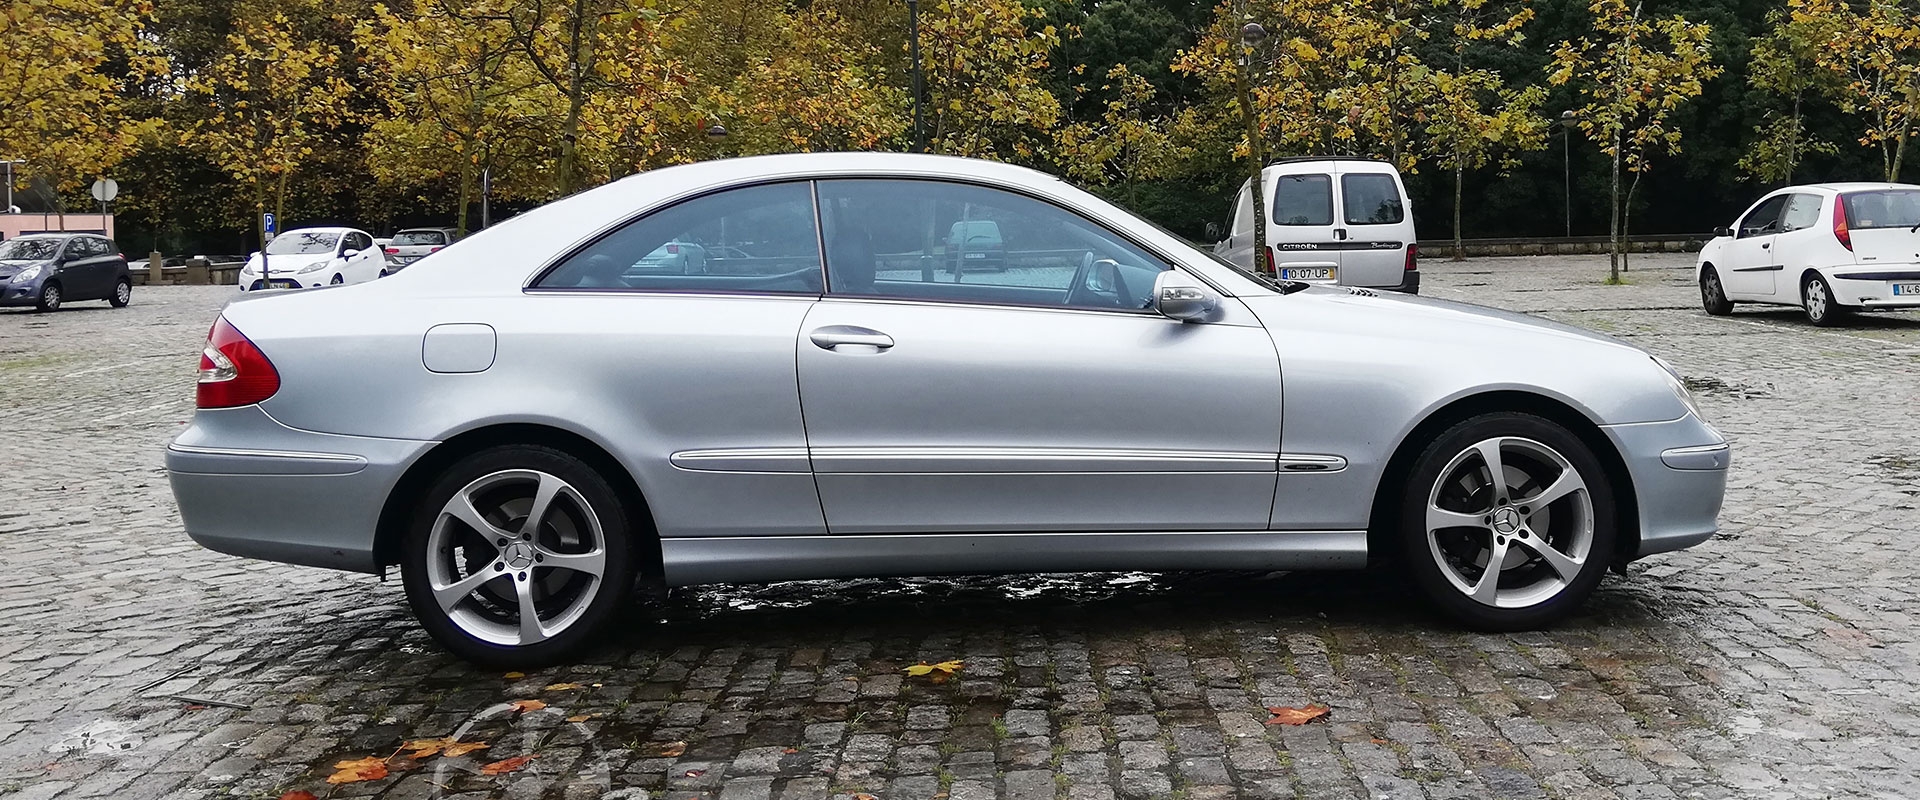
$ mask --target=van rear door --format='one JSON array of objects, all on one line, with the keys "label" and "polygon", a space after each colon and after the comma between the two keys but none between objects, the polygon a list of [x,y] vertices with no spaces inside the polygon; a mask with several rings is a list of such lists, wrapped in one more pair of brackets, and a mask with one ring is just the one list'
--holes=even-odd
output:
[{"label": "van rear door", "polygon": [[1355,162],[1336,162],[1339,176],[1340,228],[1334,233],[1341,252],[1341,284],[1360,286],[1389,287],[1402,285],[1407,261],[1407,249],[1414,241],[1413,223],[1408,214],[1405,191],[1398,174],[1387,165]]},{"label": "van rear door", "polygon": [[1284,279],[1318,282],[1344,282],[1342,255],[1338,248],[1337,221],[1333,187],[1335,176],[1324,164],[1316,164],[1299,173],[1279,173],[1274,176],[1269,215],[1268,244],[1272,247],[1279,276]]}]

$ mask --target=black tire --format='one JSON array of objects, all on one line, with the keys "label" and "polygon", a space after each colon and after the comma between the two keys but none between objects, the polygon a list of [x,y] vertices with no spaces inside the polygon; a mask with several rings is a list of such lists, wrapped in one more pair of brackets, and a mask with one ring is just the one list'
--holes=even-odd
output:
[{"label": "black tire", "polygon": [[343,274],[336,273],[330,281],[330,285],[342,285],[344,282]]},{"label": "black tire", "polygon": [[1819,327],[1833,327],[1843,324],[1850,310],[1847,306],[1840,304],[1825,279],[1816,273],[1808,273],[1801,283],[1802,306],[1809,322]]},{"label": "black tire", "polygon": [[126,278],[122,278],[117,281],[114,293],[107,298],[111,306],[115,308],[125,308],[130,304],[131,296],[131,281]]},{"label": "black tire", "polygon": [[1700,288],[1703,308],[1709,316],[1726,316],[1732,314],[1735,304],[1726,297],[1722,281],[1714,267],[1707,265],[1702,268],[1700,279]]},{"label": "black tire", "polygon": [[[592,466],[570,454],[543,446],[504,444],[460,459],[437,478],[418,506],[404,540],[400,563],[408,600],[420,624],[446,649],[470,662],[492,667],[518,669],[537,668],[569,660],[592,643],[611,618],[629,603],[638,563],[630,514],[610,482]],[[536,535],[522,543],[510,537],[528,514],[512,515],[520,502],[532,506],[532,492],[546,477],[556,478],[574,492],[553,499]],[[592,557],[590,518],[597,523],[602,571],[588,592],[588,573],[551,565],[568,554]],[[486,533],[443,512],[453,497],[465,493],[492,528]],[[534,643],[524,643],[527,633],[517,609],[522,601],[534,603],[541,630]],[[455,599],[444,610],[433,591],[437,575]],[[452,587],[477,580],[464,595]],[[550,620],[565,623],[551,632],[543,629]],[[580,540],[569,547],[564,538],[571,532]]]},{"label": "black tire", "polygon": [[[1441,614],[1465,627],[1485,631],[1529,630],[1549,625],[1571,614],[1592,594],[1614,557],[1617,534],[1615,495],[1601,462],[1578,436],[1551,420],[1524,413],[1488,413],[1459,422],[1434,439],[1418,457],[1404,487],[1398,522],[1401,560],[1414,584]],[[1570,467],[1583,488],[1540,506],[1526,502],[1553,486]],[[1498,491],[1484,478],[1486,461],[1478,447],[1492,440],[1507,477]],[[1501,551],[1503,568],[1493,576],[1490,599],[1501,607],[1472,596],[1484,583],[1486,562]],[[1449,516],[1430,531],[1429,504]],[[1561,555],[1561,568],[1541,555],[1541,544]],[[1474,480],[1480,480],[1483,498],[1468,490]],[[1560,455],[1565,467],[1549,458],[1537,447]],[[1468,520],[1472,525],[1447,526],[1444,520]]]},{"label": "black tire", "polygon": [[50,280],[43,283],[36,305],[37,310],[41,312],[51,312],[58,311],[64,300],[63,290],[59,282]]}]

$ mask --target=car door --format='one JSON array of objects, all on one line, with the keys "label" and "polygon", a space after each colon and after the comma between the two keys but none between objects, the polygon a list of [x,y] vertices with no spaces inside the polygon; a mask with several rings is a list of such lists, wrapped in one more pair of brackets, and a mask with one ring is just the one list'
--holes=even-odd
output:
[{"label": "car door", "polygon": [[[379,277],[379,264],[376,259],[370,236],[358,231],[348,231],[341,239],[339,248],[343,274],[346,282],[353,283],[369,281]],[[351,250],[352,255],[346,255]]]},{"label": "car door", "polygon": [[1780,233],[1780,219],[1790,194],[1777,194],[1765,198],[1743,215],[1733,230],[1734,238],[1723,250],[1722,260],[1727,263],[1717,265],[1729,297],[1735,299],[1763,299],[1774,295],[1774,273],[1782,269],[1774,257],[1773,246]]},{"label": "car door", "polygon": [[[1822,250],[1842,250],[1833,238],[1830,226],[1823,225],[1825,198],[1815,194],[1797,192],[1789,195],[1781,213],[1779,231],[1771,248],[1771,269],[1752,273],[1766,278],[1754,289],[1775,297],[1782,293],[1782,277],[1790,267],[1795,275],[1803,268],[1811,266],[1830,266],[1832,262],[1822,256]],[[1796,294],[1792,278],[1785,281],[1787,295]]]},{"label": "car door", "polygon": [[[1280,395],[1278,360],[1270,339],[1256,324],[1184,324],[1147,311],[1154,279],[1170,265],[1100,225],[1047,201],[985,187],[936,181],[845,179],[818,182],[830,291],[805,316],[797,360],[809,451],[829,530],[834,534],[901,533],[1264,529],[1269,521],[1279,443]],[[995,220],[1002,234],[1008,266],[1003,272],[952,277],[918,267],[923,244],[943,234],[960,215]]]},{"label": "car door", "polygon": [[1413,233],[1404,200],[1404,191],[1397,173],[1383,165],[1336,162],[1339,179],[1338,193],[1343,226],[1335,229],[1334,235],[1340,255],[1340,284],[1363,286],[1398,286],[1403,282],[1406,265],[1406,247],[1412,243]]},{"label": "car door", "polygon": [[1318,171],[1276,175],[1274,182],[1272,200],[1269,204],[1269,241],[1280,277],[1284,279],[1328,283],[1339,282],[1342,257],[1338,242],[1346,237],[1346,230],[1338,223],[1335,211],[1333,170],[1323,169]]},{"label": "car door", "polygon": [[[520,355],[551,367],[552,372],[528,383],[525,392],[607,398],[624,412],[597,433],[635,471],[655,526],[663,537],[791,535],[824,534],[825,528],[808,461],[797,387],[794,347],[803,317],[822,292],[820,245],[810,184],[802,182],[749,186],[706,194],[645,214],[579,249],[535,281],[510,318],[496,319],[501,344],[526,348]],[[761,256],[750,271],[727,275],[686,275],[639,271],[632,268],[667,241],[702,239],[726,243],[728,231],[752,237]],[[540,355],[586,350],[601,354],[596,369],[583,372],[569,365],[578,361]]]},{"label": "car door", "polygon": [[104,296],[107,292],[110,269],[106,264],[105,253],[105,240],[90,236],[81,235],[72,237],[66,242],[61,272],[67,298],[72,300],[93,299]]}]

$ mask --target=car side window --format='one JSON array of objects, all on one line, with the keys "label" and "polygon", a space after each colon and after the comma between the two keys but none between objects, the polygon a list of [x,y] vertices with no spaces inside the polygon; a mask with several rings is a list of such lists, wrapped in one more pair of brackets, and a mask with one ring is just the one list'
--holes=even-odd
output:
[{"label": "car side window", "polygon": [[1237,196],[1230,234],[1236,236],[1249,235],[1253,229],[1253,215],[1250,194],[1243,192]]},{"label": "car side window", "polygon": [[818,185],[825,238],[829,288],[832,293],[971,303],[1103,309],[1140,310],[1148,307],[1155,278],[1171,267],[1100,225],[1058,206],[1019,194],[972,185],[928,180],[844,180],[822,180]]},{"label": "car side window", "polygon": [[1781,213],[1790,195],[1780,195],[1767,199],[1751,211],[1740,221],[1736,233],[1741,238],[1778,233]]},{"label": "car side window", "polygon": [[1349,224],[1396,224],[1404,221],[1404,208],[1401,200],[1399,187],[1391,175],[1379,173],[1357,173],[1342,175],[1341,182],[1345,221]]},{"label": "car side window", "polygon": [[1789,197],[1782,213],[1780,229],[1783,233],[1813,227],[1819,224],[1823,202],[1821,196],[1809,194],[1794,194]]},{"label": "car side window", "polygon": [[1325,174],[1279,175],[1269,216],[1273,224],[1284,226],[1323,226],[1333,224],[1333,207],[1330,176]]},{"label": "car side window", "polygon": [[812,191],[805,181],[730,189],[690,199],[640,217],[571,255],[535,281],[534,288],[565,289],[819,294],[822,288],[822,270]]}]

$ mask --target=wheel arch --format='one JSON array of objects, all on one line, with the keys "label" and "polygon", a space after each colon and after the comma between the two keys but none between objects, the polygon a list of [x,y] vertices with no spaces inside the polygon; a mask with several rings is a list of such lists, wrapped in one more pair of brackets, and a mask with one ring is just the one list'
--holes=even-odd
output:
[{"label": "wheel arch", "polygon": [[439,443],[415,460],[391,489],[376,522],[374,553],[376,563],[383,568],[400,562],[400,549],[413,508],[412,501],[424,494],[437,476],[460,459],[491,447],[506,445],[532,445],[552,447],[589,463],[612,483],[627,504],[630,521],[638,535],[636,543],[643,578],[656,579],[662,574],[658,536],[649,504],[630,470],[601,445],[578,433],[539,423],[516,422],[496,424],[461,432]]},{"label": "wheel arch", "polygon": [[1565,402],[1545,395],[1518,390],[1490,390],[1458,398],[1428,413],[1396,446],[1383,471],[1374,492],[1367,533],[1370,562],[1380,562],[1395,553],[1396,519],[1401,495],[1416,458],[1435,437],[1454,424],[1485,413],[1510,412],[1533,414],[1563,426],[1579,438],[1597,456],[1616,494],[1618,530],[1614,563],[1622,566],[1639,550],[1640,532],[1637,495],[1627,466],[1617,447],[1590,417]]}]

